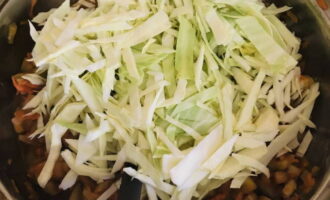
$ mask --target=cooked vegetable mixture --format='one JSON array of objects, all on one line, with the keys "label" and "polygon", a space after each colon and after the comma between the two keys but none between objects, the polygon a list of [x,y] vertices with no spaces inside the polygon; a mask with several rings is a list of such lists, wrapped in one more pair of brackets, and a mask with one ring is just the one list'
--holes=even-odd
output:
[{"label": "cooked vegetable mixture", "polygon": [[[266,6],[258,0],[100,0],[95,4],[83,0],[73,6],[66,0],[60,7],[37,15],[30,23],[30,32],[35,44],[30,57],[24,64],[24,72],[13,77],[13,83],[22,99],[22,105],[18,108],[12,121],[21,141],[31,144],[33,161],[28,175],[49,193],[53,195],[73,187],[71,195],[78,195],[77,191],[83,191],[77,199],[113,199],[120,184],[120,173],[126,173],[144,184],[144,196],[150,200],[226,199],[300,199],[300,195],[311,190],[315,182],[314,175],[318,168],[310,168],[303,157],[312,139],[311,129],[316,128],[310,118],[314,103],[319,94],[319,84],[309,77],[302,75],[298,63],[301,57],[299,53],[300,41],[276,16],[290,9],[286,7]],[[124,167],[125,163],[135,164],[138,168]],[[220,190],[213,196],[209,193],[220,186]]]}]

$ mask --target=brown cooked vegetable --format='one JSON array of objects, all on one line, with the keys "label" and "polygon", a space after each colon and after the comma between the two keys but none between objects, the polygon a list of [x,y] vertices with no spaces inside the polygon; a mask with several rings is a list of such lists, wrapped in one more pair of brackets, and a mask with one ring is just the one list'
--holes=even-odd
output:
[{"label": "brown cooked vegetable", "polygon": [[276,171],[273,176],[274,176],[274,179],[275,183],[280,184],[282,184],[288,181],[288,174],[286,172],[282,171]]},{"label": "brown cooked vegetable", "polygon": [[35,180],[39,177],[38,176],[40,173],[45,163],[45,161],[41,161],[43,162],[40,162],[36,164],[29,168],[28,172],[28,176],[33,179]]},{"label": "brown cooked vegetable", "polygon": [[95,189],[94,191],[97,193],[101,194],[112,185],[112,181],[108,180],[107,180],[103,182],[98,184]]},{"label": "brown cooked vegetable", "polygon": [[307,168],[309,165],[309,161],[308,163],[307,159],[303,158],[301,158],[300,164],[301,168]]},{"label": "brown cooked vegetable", "polygon": [[[56,162],[54,167],[53,172],[52,180],[61,181],[69,170],[69,168],[64,160],[60,157]],[[28,172],[28,176],[36,180],[38,177],[46,161],[44,160],[36,164],[29,168]]]},{"label": "brown cooked vegetable", "polygon": [[288,175],[291,176],[289,177],[294,179],[298,177],[299,177],[299,174],[300,176],[302,170],[296,166],[294,165],[290,165],[288,168]]},{"label": "brown cooked vegetable", "polygon": [[98,194],[93,192],[90,187],[84,187],[82,194],[83,194],[83,199],[86,200],[95,200],[97,199],[99,195]]},{"label": "brown cooked vegetable", "polygon": [[31,0],[30,2],[29,17],[33,18],[31,17],[33,17],[33,12],[34,8],[37,3],[38,0]]},{"label": "brown cooked vegetable", "polygon": [[279,199],[281,195],[281,188],[273,182],[272,182],[264,175],[260,175],[257,180],[257,183],[258,189],[261,193],[263,195],[270,197],[270,198],[276,200],[274,199]]},{"label": "brown cooked vegetable", "polygon": [[[82,176],[80,176],[79,179],[83,186],[82,187],[82,195],[84,200],[96,200],[104,191],[110,187],[114,180],[107,180],[101,183],[97,184],[95,181],[88,177]],[[115,196],[114,194],[111,198],[111,199],[115,198]]]},{"label": "brown cooked vegetable", "polygon": [[93,191],[95,188],[96,183],[92,180],[89,178],[84,176],[80,176],[79,179],[82,182],[83,186],[82,195],[84,200],[93,200],[97,199],[99,195],[98,194],[93,192]]},{"label": "brown cooked vegetable", "polygon": [[[269,165],[272,180],[263,175],[253,178],[249,177],[243,184],[240,190],[230,190],[230,182],[225,184],[217,190],[216,194],[207,199],[212,200],[225,200],[229,199],[240,200],[278,200],[282,199],[291,200],[301,200],[300,193],[296,193],[298,187],[302,193],[306,194],[311,191],[315,183],[314,175],[319,171],[319,167],[313,167],[309,172],[309,162],[304,158],[297,157],[294,153],[287,153],[272,160]],[[37,139],[30,140],[29,135],[35,130],[37,120],[40,115],[26,115],[29,111],[18,109],[15,114],[12,120],[16,130],[20,134],[19,139],[27,144],[33,144],[36,148],[32,151],[37,157],[42,158],[28,170],[28,176],[36,180],[45,163],[45,159],[47,154],[43,143],[36,146]],[[98,184],[88,177],[80,177],[75,185],[80,185],[80,193],[76,191],[72,198],[76,198],[84,200],[95,200],[113,183],[109,180]],[[50,182],[46,186],[45,191],[50,194],[56,194],[60,192],[58,184],[70,169],[61,157],[56,163],[53,171],[53,175]],[[33,97],[35,91],[39,90],[42,86],[33,85],[20,77],[22,74],[13,77],[13,82],[23,101],[26,102]],[[67,148],[65,139],[72,139],[76,137],[69,130],[62,138],[63,148]],[[22,65],[26,71],[35,70],[35,65],[31,62],[26,61],[25,66]],[[308,85],[310,84],[308,77],[302,77],[303,84]],[[296,180],[299,176],[302,184],[297,186]],[[114,195],[110,199],[115,200],[118,196]],[[43,117],[47,122],[47,115]]]},{"label": "brown cooked vegetable", "polygon": [[304,75],[301,75],[299,81],[302,88],[302,89],[306,89],[310,87],[314,82],[312,78],[308,76]]},{"label": "brown cooked vegetable", "polygon": [[27,199],[34,199],[32,200],[36,199],[39,199],[38,193],[37,193],[30,182],[26,181],[25,180],[24,185],[26,190],[28,195],[27,194]]},{"label": "brown cooked vegetable", "polygon": [[61,181],[70,169],[66,163],[61,156],[57,161],[54,167],[53,171],[53,175],[52,177],[54,180]]},{"label": "brown cooked vegetable", "polygon": [[[225,194],[222,193],[218,194],[212,197],[210,200],[226,200],[227,199],[227,195]],[[242,200],[242,198],[235,198],[235,200]]]},{"label": "brown cooked vegetable", "polygon": [[262,196],[259,197],[258,200],[271,200],[271,199],[267,197],[262,195]]},{"label": "brown cooked vegetable", "polygon": [[20,95],[33,94],[38,91],[44,86],[42,85],[37,85],[33,84],[29,81],[25,79],[24,79],[21,77],[25,74],[24,73],[20,73],[13,76],[12,75],[12,80],[13,84],[16,89],[17,93],[22,94]]},{"label": "brown cooked vegetable", "polygon": [[315,180],[311,172],[307,171],[306,169],[302,174],[301,177],[302,182],[303,180],[303,185],[301,187],[302,192],[305,194],[309,193],[312,189],[315,184]]},{"label": "brown cooked vegetable", "polygon": [[29,60],[33,57],[32,56],[31,53],[28,53],[24,59],[21,66],[21,71],[25,73],[31,73],[35,72],[36,68],[36,66],[34,62]]},{"label": "brown cooked vegetable", "polygon": [[244,193],[241,192],[237,193],[237,194],[234,199],[237,200],[243,200],[244,195],[242,194]]},{"label": "brown cooked vegetable", "polygon": [[269,167],[273,170],[286,170],[288,168],[289,164],[290,164],[288,160],[284,159],[280,160],[281,159],[275,159],[271,161],[269,165]]},{"label": "brown cooked vegetable", "polygon": [[317,175],[320,170],[321,169],[317,166],[313,166],[311,170],[311,172],[313,176]]},{"label": "brown cooked vegetable", "polygon": [[75,187],[74,185],[72,191],[68,200],[81,200],[83,198],[82,195],[82,188],[81,184],[75,184]]},{"label": "brown cooked vegetable", "polygon": [[39,158],[43,158],[46,159],[47,153],[44,149],[46,147],[42,146],[38,146],[34,148],[34,155]]},{"label": "brown cooked vegetable", "polygon": [[255,193],[251,193],[247,195],[244,197],[244,200],[258,200],[258,197]]},{"label": "brown cooked vegetable", "polygon": [[288,160],[286,161],[290,164],[288,165],[295,164],[299,163],[299,160],[296,155],[291,153],[292,154],[288,154],[288,153],[283,155],[278,159],[283,160]]},{"label": "brown cooked vegetable", "polygon": [[282,191],[283,197],[286,198],[290,197],[295,191],[297,187],[297,185],[295,181],[296,180],[291,179],[284,187]]},{"label": "brown cooked vegetable", "polygon": [[12,119],[12,121],[15,131],[20,134],[28,131],[31,132],[35,131],[37,119],[39,118],[39,114],[38,113],[30,114],[27,111],[19,109],[15,111],[14,116]]},{"label": "brown cooked vegetable", "polygon": [[241,191],[245,194],[253,192],[255,189],[256,191],[257,186],[255,182],[254,182],[252,178],[248,177],[243,184],[241,188]]},{"label": "brown cooked vegetable", "polygon": [[290,20],[294,23],[298,23],[299,19],[298,18],[293,12],[290,11],[286,12],[286,13]]},{"label": "brown cooked vegetable", "polygon": [[[225,199],[233,199],[237,200],[254,199],[257,194],[257,200],[301,200],[303,195],[311,191],[315,185],[315,177],[313,177],[319,170],[318,166],[311,167],[308,161],[304,158],[299,157],[292,153],[288,153],[276,158],[271,161],[271,166],[270,170],[271,174],[271,180],[264,175],[260,175],[256,177],[249,178],[242,186],[239,192],[234,193],[242,195],[230,196]],[[257,187],[252,187],[254,182]],[[277,170],[279,169],[286,169],[284,170]]]},{"label": "brown cooked vegetable", "polygon": [[49,181],[46,185],[44,189],[45,192],[49,194],[54,196],[55,195],[59,193],[60,191],[59,186],[58,188],[58,184],[53,181]]},{"label": "brown cooked vegetable", "polygon": [[289,198],[289,200],[301,200],[300,196],[296,193],[294,195]]}]

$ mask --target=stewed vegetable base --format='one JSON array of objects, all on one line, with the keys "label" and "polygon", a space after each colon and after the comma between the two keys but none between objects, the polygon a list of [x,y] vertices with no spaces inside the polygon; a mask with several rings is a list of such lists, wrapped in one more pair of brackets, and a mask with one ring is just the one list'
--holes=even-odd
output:
[{"label": "stewed vegetable base", "polygon": [[268,178],[264,175],[260,175],[255,177],[249,177],[244,183],[240,189],[230,189],[230,181],[211,193],[206,199],[213,200],[225,200],[229,199],[238,200],[275,200],[279,199],[294,200],[300,200],[305,198],[314,188],[317,175],[319,171],[319,167],[311,165],[305,158],[296,156],[295,153],[288,153],[272,160],[269,165],[271,172],[270,178]]},{"label": "stewed vegetable base", "polygon": [[[29,22],[31,37],[35,42],[31,60],[35,66],[33,72],[14,75],[13,81],[18,93],[22,95],[22,104],[16,112],[13,122],[21,140],[37,147],[38,161],[32,159],[30,174],[45,191],[55,194],[62,190],[73,191],[100,200],[111,198],[119,188],[121,172],[142,182],[149,200],[179,200],[202,199],[211,191],[230,181],[231,192],[245,184],[258,185],[254,177],[262,174],[279,184],[278,188],[286,199],[299,193],[298,179],[293,179],[293,174],[311,182],[312,178],[300,169],[293,156],[287,169],[272,171],[268,164],[274,158],[296,150],[296,155],[303,156],[313,138],[312,131],[317,127],[310,119],[314,104],[319,94],[319,83],[302,74],[299,64],[301,56],[299,52],[301,41],[278,19],[278,14],[288,11],[289,7],[267,6],[259,0],[182,0],[169,1],[99,0],[97,4],[84,1],[71,6],[70,1],[66,0],[60,7],[45,13],[40,13]],[[248,193],[246,198],[253,198],[260,194],[256,188],[256,194]],[[126,167],[125,163],[135,164],[136,168]],[[309,190],[305,183],[304,190]]]},{"label": "stewed vegetable base", "polygon": [[[247,178],[240,189],[230,189],[231,180],[209,193],[204,199],[209,200],[278,200],[282,199],[289,200],[300,200],[313,191],[315,184],[317,175],[320,169],[316,166],[312,166],[306,158],[297,155],[300,150],[294,144],[295,149],[290,152],[285,153],[276,157],[269,163],[270,177],[268,178],[263,174]],[[30,194],[27,199],[31,200],[40,199],[39,194],[35,191],[34,184],[37,184],[37,179],[47,159],[47,153],[44,140],[36,138],[31,140],[29,136],[36,128],[39,116],[37,115],[26,115],[29,111],[23,110],[22,108],[35,92],[42,87],[34,85],[26,80],[20,78],[25,73],[33,72],[36,68],[32,62],[28,62],[31,54],[28,54],[22,65],[23,74],[18,74],[13,77],[13,82],[19,95],[17,97],[21,103],[17,109],[12,120],[15,130],[19,135],[19,139],[22,143],[28,165],[27,175],[33,184],[29,183],[25,184]],[[110,187],[114,180],[107,180],[99,184],[90,178],[85,176],[79,176],[76,184],[68,191],[66,191],[67,195],[70,200],[95,200],[106,190]],[[62,158],[56,162],[51,180],[44,189],[45,192],[52,196],[65,192],[59,188],[61,181],[70,169]],[[303,75],[301,78],[302,85],[307,88],[314,83],[312,79]],[[65,144],[63,148],[67,148],[68,144],[64,140],[77,138],[69,130],[62,138],[63,143]],[[117,192],[111,196],[110,200],[117,200]]]}]

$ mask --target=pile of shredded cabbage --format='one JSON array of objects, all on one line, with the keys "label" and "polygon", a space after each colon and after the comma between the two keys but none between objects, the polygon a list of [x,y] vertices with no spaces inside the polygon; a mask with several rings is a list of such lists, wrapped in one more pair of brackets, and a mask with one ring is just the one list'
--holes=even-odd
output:
[{"label": "pile of shredded cabbage", "polygon": [[[313,83],[307,87],[301,79],[298,63],[300,42],[275,15],[290,9],[286,7],[266,6],[257,0],[98,0],[98,6],[70,7],[68,0],[59,7],[38,15],[32,21],[44,28],[38,32],[30,22],[31,35],[36,44],[33,50],[33,60],[38,68],[35,74],[24,76],[27,80],[37,84],[44,81],[41,76],[46,77],[45,87],[23,108],[40,114],[36,131],[30,137],[45,137],[48,159],[39,176],[38,182],[43,188],[51,177],[55,162],[61,155],[71,169],[62,181],[60,188],[67,189],[74,185],[79,175],[90,177],[98,182],[113,178],[115,173],[121,170],[144,183],[146,194],[150,200],[201,199],[211,190],[232,179],[231,188],[239,188],[246,178],[261,173],[269,177],[268,162],[275,156],[298,146],[297,136],[316,126],[309,120],[316,99],[319,94],[319,83]],[[61,138],[68,129],[79,139],[66,139],[69,149],[62,150]],[[98,199],[106,199],[114,193],[120,184],[119,180]],[[300,152],[305,152],[312,136],[309,131]],[[135,164],[138,168],[123,168],[126,162]],[[47,118],[47,123],[42,123]]]}]

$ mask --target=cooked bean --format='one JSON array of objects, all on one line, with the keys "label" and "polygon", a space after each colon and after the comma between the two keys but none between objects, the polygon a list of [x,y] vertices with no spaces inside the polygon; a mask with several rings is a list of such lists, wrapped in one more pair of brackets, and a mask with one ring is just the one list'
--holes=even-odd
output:
[{"label": "cooked bean", "polygon": [[288,168],[288,174],[290,177],[295,179],[296,178],[300,175],[302,170],[294,165],[290,165]]},{"label": "cooked bean", "polygon": [[29,61],[30,58],[31,60],[32,56],[30,53],[28,53],[23,61],[21,66],[21,70],[22,72],[31,73],[35,72],[36,68],[35,63],[33,61]]},{"label": "cooked bean", "polygon": [[306,170],[302,173],[301,178],[303,182],[302,191],[302,192],[306,194],[310,192],[313,187],[315,183],[315,180],[313,176],[312,177],[312,173]]},{"label": "cooked bean", "polygon": [[[237,193],[237,194],[234,199],[237,200],[243,200],[244,195],[242,194],[244,193],[241,192]],[[227,199],[228,199],[228,198],[227,197]]]},{"label": "cooked bean", "polygon": [[270,184],[272,184],[269,178],[267,177],[263,174],[262,173],[259,177],[260,182],[259,180],[258,185],[259,187],[259,184],[267,184],[265,185]]},{"label": "cooked bean", "polygon": [[16,132],[20,134],[28,132],[33,132],[36,128],[37,119],[39,118],[39,114],[38,113],[32,114],[28,114],[28,112],[24,110],[19,109],[15,111],[14,116],[11,121],[12,121],[12,123]]},{"label": "cooked bean", "polygon": [[56,180],[62,180],[66,174],[70,169],[67,165],[65,161],[60,157],[56,162],[53,170],[53,174],[52,178]]},{"label": "cooked bean", "polygon": [[293,12],[289,11],[287,12],[286,13],[286,14],[293,23],[298,23],[299,19]]},{"label": "cooked bean", "polygon": [[258,200],[258,197],[255,193],[251,193],[247,195],[244,197],[244,200]]},{"label": "cooked bean", "polygon": [[299,195],[295,193],[294,195],[289,198],[289,200],[300,200],[301,199]]},{"label": "cooked bean", "polygon": [[[222,193],[218,194],[212,197],[210,200],[224,200],[228,199],[228,196]],[[235,198],[235,200],[242,200],[242,198]]]},{"label": "cooked bean", "polygon": [[94,182],[91,178],[84,176],[79,176],[78,180],[79,178],[79,180],[83,185],[83,187],[88,187],[92,189],[90,190],[94,190],[94,189],[96,186],[95,180]]},{"label": "cooked bean", "polygon": [[220,188],[219,193],[225,194],[227,197],[227,199],[230,194],[230,190],[231,192],[230,186],[231,182],[229,180],[227,183],[223,184]]},{"label": "cooked bean", "polygon": [[83,198],[82,195],[82,191],[81,184],[75,184],[75,186],[74,186],[70,195],[69,200],[81,200]]},{"label": "cooked bean", "polygon": [[314,166],[311,170],[311,172],[313,176],[317,175],[320,169],[318,166]]},{"label": "cooked bean", "polygon": [[99,196],[99,194],[93,192],[90,187],[84,187],[83,190],[82,195],[83,193],[83,199],[86,200],[96,200]]},{"label": "cooked bean", "polygon": [[274,170],[286,170],[288,168],[289,164],[290,164],[288,160],[284,159],[282,160],[274,160],[270,162],[269,167]]},{"label": "cooked bean", "polygon": [[45,164],[45,161],[41,161],[43,162],[40,162],[30,167],[28,171],[28,176],[34,179],[37,179],[42,169]]},{"label": "cooked bean", "polygon": [[247,195],[244,197],[244,200],[258,200],[258,195],[257,197],[256,193],[251,193]]},{"label": "cooked bean", "polygon": [[241,191],[245,194],[253,192],[255,189],[256,191],[257,186],[255,182],[251,179],[253,178],[248,177],[243,184],[241,188]]},{"label": "cooked bean", "polygon": [[280,160],[286,160],[290,163],[288,164],[292,164],[299,163],[299,159],[297,158],[295,154],[288,154],[288,153],[280,157]]},{"label": "cooked bean", "polygon": [[23,143],[25,144],[32,145],[34,144],[34,140],[31,140],[27,134],[23,135],[22,134],[18,136],[18,140]]},{"label": "cooked bean", "polygon": [[284,183],[288,181],[288,176],[286,172],[280,171],[278,171],[274,173],[274,179],[275,183],[280,184]]},{"label": "cooked bean", "polygon": [[265,175],[260,175],[262,176],[258,178],[257,181],[258,190],[262,193],[261,194],[269,197],[273,200],[275,200],[280,199],[281,195],[281,191],[278,185],[276,185],[268,179]]},{"label": "cooked bean", "polygon": [[[110,187],[113,182],[113,180],[107,180],[102,182],[98,184],[90,178],[88,177],[83,176],[79,176],[79,181],[82,183],[83,187],[82,191],[83,199],[86,200],[96,200],[104,191]],[[212,197],[212,200],[221,200],[216,198],[213,199]],[[111,199],[115,199],[115,194],[113,198],[112,196]]]},{"label": "cooked bean", "polygon": [[97,186],[96,182],[91,179],[91,178],[83,176],[79,176],[79,180],[82,182],[83,186],[82,195],[84,200],[96,200],[99,196],[99,194],[95,192],[95,189]]},{"label": "cooked bean", "polygon": [[35,156],[43,158],[45,158],[45,157],[47,153],[44,149],[44,146],[38,146],[40,147],[35,147],[34,152]]},{"label": "cooked bean", "polygon": [[300,165],[302,168],[307,168],[309,166],[309,162],[304,158],[301,158]]},{"label": "cooked bean", "polygon": [[118,198],[118,193],[114,193],[109,199],[110,200],[117,200]]},{"label": "cooked bean", "polygon": [[[24,184],[25,188],[27,192],[27,197],[28,195],[27,199],[40,199],[37,192],[36,191],[31,182],[27,181],[25,181]],[[2,199],[1,197],[0,195],[0,199]],[[4,199],[6,199],[5,197]]]},{"label": "cooked bean", "polygon": [[271,200],[271,199],[265,196],[261,196],[257,199],[260,200]]},{"label": "cooked bean", "polygon": [[287,198],[291,196],[295,191],[297,187],[297,185],[294,179],[293,181],[292,178],[284,187],[282,191],[283,197]]},{"label": "cooked bean", "polygon": [[107,189],[111,186],[112,182],[113,181],[107,180],[106,181],[102,181],[104,182],[98,184],[95,189],[94,191],[97,193],[101,194]]},{"label": "cooked bean", "polygon": [[58,188],[58,184],[57,184],[53,181],[49,181],[46,185],[44,189],[45,192],[51,195],[55,195],[59,193],[60,191],[59,186]]},{"label": "cooked bean", "polygon": [[308,76],[304,75],[301,75],[299,79],[300,84],[302,88],[302,89],[306,89],[310,87],[314,82],[312,78]]}]

